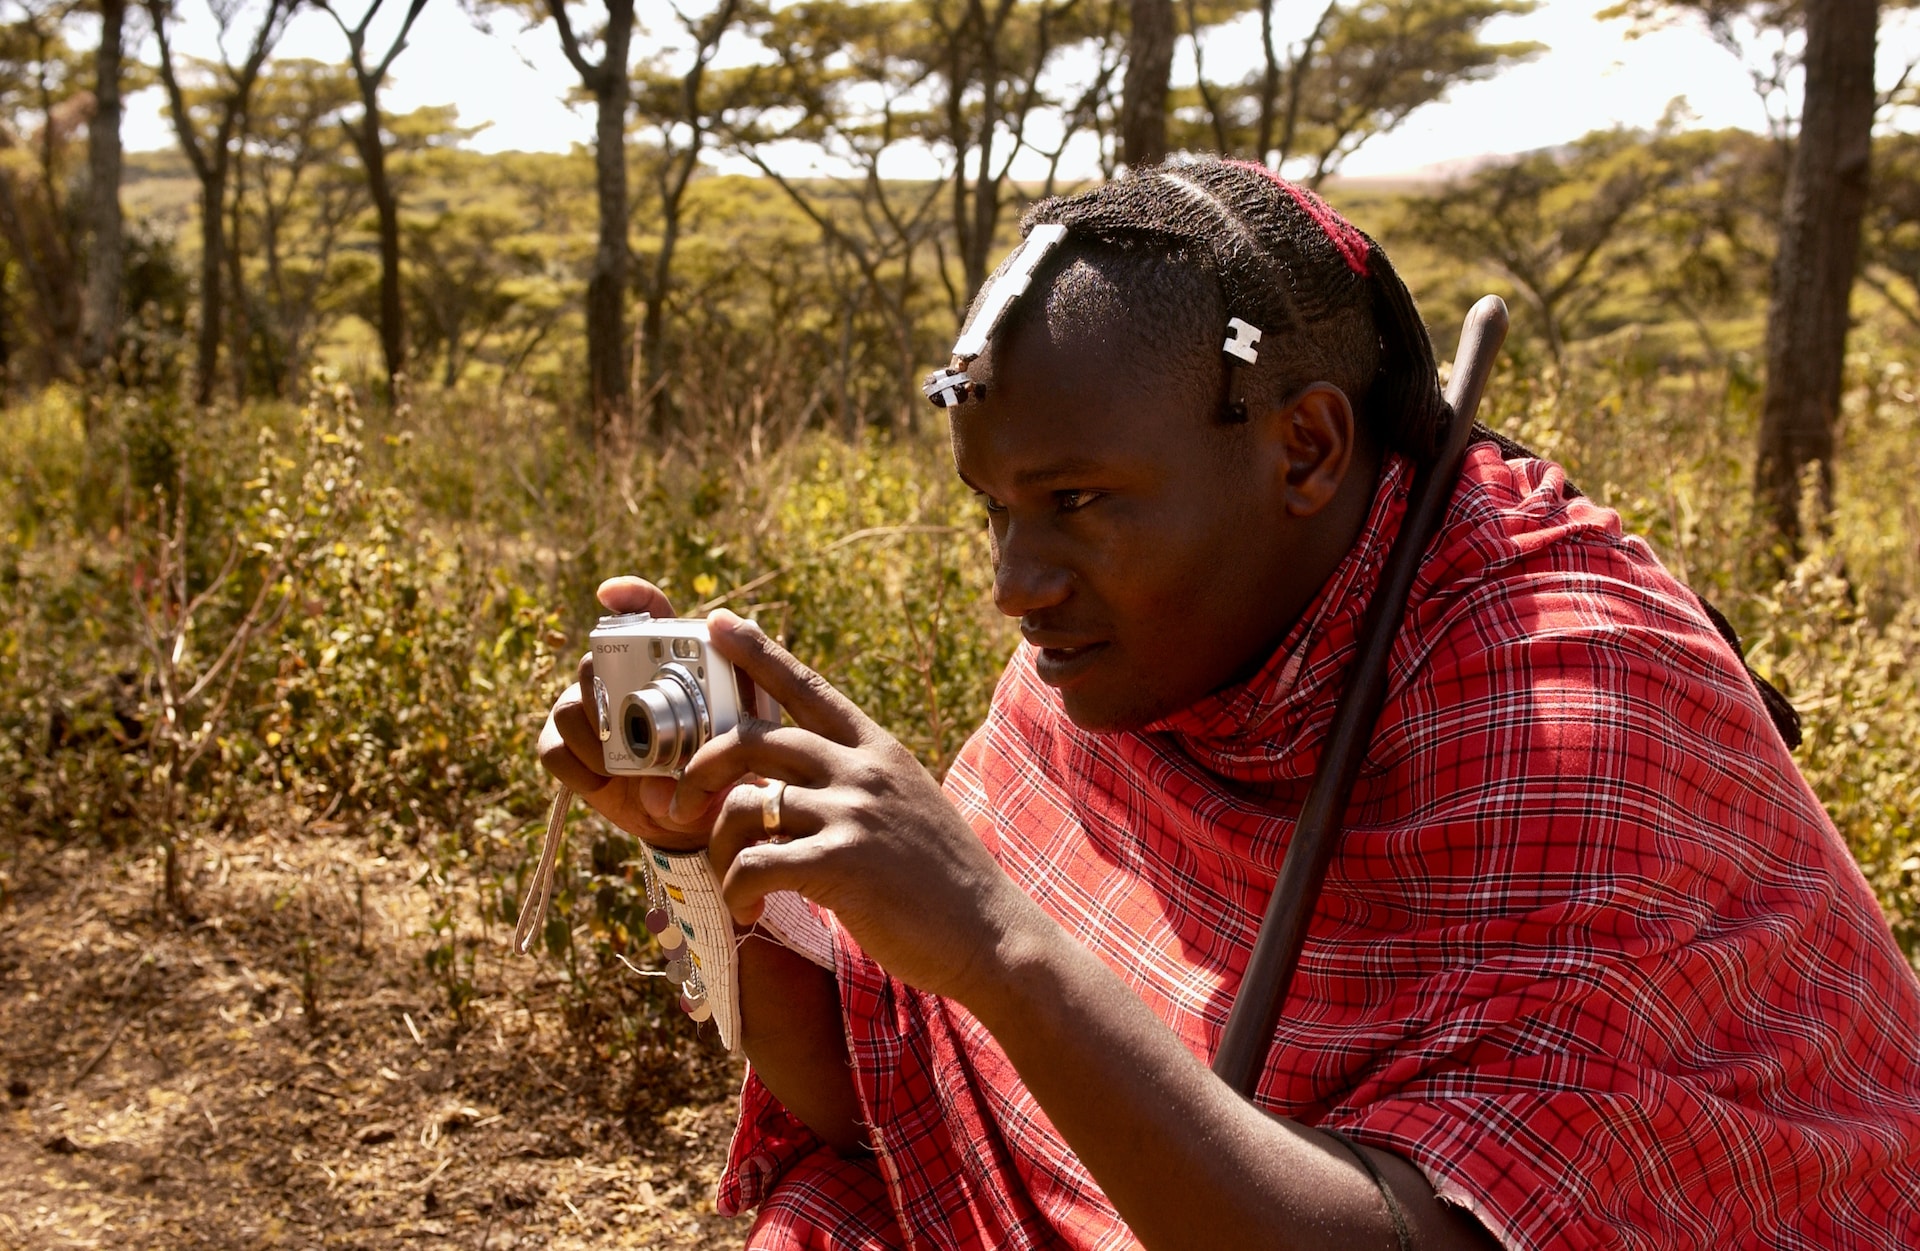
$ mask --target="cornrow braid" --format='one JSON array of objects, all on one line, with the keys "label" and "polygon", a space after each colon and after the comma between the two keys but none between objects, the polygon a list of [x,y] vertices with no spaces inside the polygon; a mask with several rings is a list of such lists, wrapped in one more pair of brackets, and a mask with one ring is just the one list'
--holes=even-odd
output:
[{"label": "cornrow braid", "polygon": [[[1058,301],[1071,308],[1082,301],[1075,283],[1097,280],[1121,286],[1131,318],[1153,327],[1157,342],[1209,341],[1209,360],[1166,364],[1211,372],[1226,398],[1222,408],[1231,420],[1237,400],[1249,395],[1279,404],[1310,382],[1329,382],[1344,390],[1381,446],[1423,461],[1435,456],[1447,419],[1430,340],[1410,294],[1377,243],[1312,194],[1256,163],[1206,158],[1142,169],[1079,195],[1047,199],[1028,210],[1022,232],[1049,225],[1065,227],[1064,237],[1048,239],[1044,257],[1026,257],[1025,269],[1047,298],[1014,300],[976,342],[996,340]],[[1258,363],[1241,364],[1219,353],[1230,319],[1239,319],[1259,331]]]}]

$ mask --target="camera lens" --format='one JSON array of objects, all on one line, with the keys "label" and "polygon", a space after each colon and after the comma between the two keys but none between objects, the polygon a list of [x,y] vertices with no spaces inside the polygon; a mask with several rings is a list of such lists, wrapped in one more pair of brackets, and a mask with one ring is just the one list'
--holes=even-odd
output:
[{"label": "camera lens", "polygon": [[650,772],[679,772],[707,737],[709,724],[705,699],[695,678],[677,665],[664,666],[652,682],[627,697],[622,710],[622,727],[628,749],[641,767]]}]

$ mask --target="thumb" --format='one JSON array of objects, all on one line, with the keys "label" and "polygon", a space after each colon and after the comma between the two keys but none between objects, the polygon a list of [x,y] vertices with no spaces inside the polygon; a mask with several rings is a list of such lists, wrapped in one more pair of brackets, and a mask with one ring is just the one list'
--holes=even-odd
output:
[{"label": "thumb", "polygon": [[660,589],[650,582],[633,575],[620,575],[605,580],[598,588],[597,597],[602,606],[612,613],[632,613],[645,612],[657,617],[672,617],[674,613],[670,600]]}]

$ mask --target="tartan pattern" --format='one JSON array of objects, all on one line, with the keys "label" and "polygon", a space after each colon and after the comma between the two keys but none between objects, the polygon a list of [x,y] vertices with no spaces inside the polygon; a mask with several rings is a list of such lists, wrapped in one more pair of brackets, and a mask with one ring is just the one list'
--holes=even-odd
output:
[{"label": "tartan pattern", "polygon": [[[1780,741],[1741,666],[1696,603],[1610,511],[1570,495],[1558,466],[1474,446],[1440,541],[1424,562],[1392,660],[1393,682],[1258,1093],[1266,1108],[1404,1154],[1511,1248],[1920,1247],[1920,990],[1842,842]],[[1057,921],[1103,958],[1202,1059],[1211,1056],[1323,743],[1365,608],[1404,508],[1407,466],[1393,462],[1357,546],[1262,673],[1137,734],[1093,735],[1074,728],[1021,649],[947,782],[950,792],[1003,865]],[[894,1211],[916,1247],[1134,1246],[1131,1235],[984,1030],[961,1007],[895,983],[836,930],[840,987],[855,1076]],[[811,1138],[754,1081],[720,1196],[737,1211],[780,1192],[778,1165],[753,1170],[770,1143]]]},{"label": "tartan pattern", "polygon": [[892,1211],[888,1193],[874,1162],[869,1159],[842,1159],[826,1146],[818,1146],[791,1162],[778,1187],[761,1206],[745,1244],[746,1251],[899,1251],[907,1245]]}]

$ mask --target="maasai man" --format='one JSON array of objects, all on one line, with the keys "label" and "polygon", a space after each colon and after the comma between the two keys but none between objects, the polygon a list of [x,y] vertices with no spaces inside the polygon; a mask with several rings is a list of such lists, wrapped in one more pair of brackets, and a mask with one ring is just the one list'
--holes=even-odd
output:
[{"label": "maasai man", "polygon": [[[1740,662],[1693,596],[1551,463],[1476,443],[1397,638],[1389,693],[1254,1103],[1208,1069],[1354,652],[1358,628],[1404,508],[1411,459],[1429,454],[1444,412],[1427,335],[1381,249],[1315,198],[1256,166],[1210,160],[1141,172],[1029,213],[1029,243],[981,296],[956,366],[929,385],[949,407],[955,464],[988,513],[998,609],[1019,619],[1024,640],[942,790],[901,746],[754,627],[716,613],[713,645],[785,705],[796,726],[750,723],[704,747],[681,780],[609,781],[577,687],[557,703],[541,748],[548,768],[618,825],[658,844],[707,847],[743,925],[770,891],[794,889],[827,911],[836,947],[830,972],[769,941],[742,947],[743,1036],[751,1070],[719,1205],[757,1213],[751,1248],[1249,1247],[1778,1248],[1920,1246],[1920,987]],[[600,592],[609,609],[671,614],[664,595],[637,579],[613,579]]]}]

